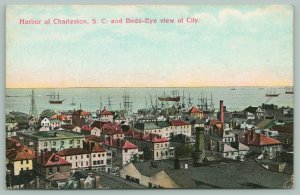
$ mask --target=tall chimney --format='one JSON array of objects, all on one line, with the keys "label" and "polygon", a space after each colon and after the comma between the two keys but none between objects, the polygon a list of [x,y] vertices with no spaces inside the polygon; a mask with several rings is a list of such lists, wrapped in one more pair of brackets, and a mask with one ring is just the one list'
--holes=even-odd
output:
[{"label": "tall chimney", "polygon": [[224,122],[224,111],[223,100],[220,100],[220,120],[223,124]]},{"label": "tall chimney", "polygon": [[95,187],[96,189],[100,188],[100,176],[96,175],[98,176],[95,176]]},{"label": "tall chimney", "polygon": [[203,162],[204,157],[205,159],[205,147],[204,132],[204,128],[196,127],[196,138],[195,149],[193,153],[193,157],[194,165],[197,166],[201,165]]}]

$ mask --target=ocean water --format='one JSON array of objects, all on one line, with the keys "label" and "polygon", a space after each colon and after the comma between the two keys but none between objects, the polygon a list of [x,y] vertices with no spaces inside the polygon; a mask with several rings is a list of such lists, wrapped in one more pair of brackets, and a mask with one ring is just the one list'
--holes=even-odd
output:
[{"label": "ocean water", "polygon": [[[228,111],[242,110],[249,106],[258,106],[264,103],[272,103],[281,106],[285,106],[294,107],[294,94],[285,94],[285,87],[274,87],[271,89],[276,89],[276,92],[281,94],[277,97],[269,98],[265,96],[269,88],[249,87],[237,87],[233,91],[231,87],[207,87],[205,88],[72,88],[50,89],[34,89],[36,106],[39,114],[46,109],[51,109],[57,111],[78,109],[81,105],[82,110],[95,111],[99,109],[102,101],[102,107],[108,107],[108,97],[111,97],[111,106],[112,110],[118,110],[122,107],[123,97],[125,93],[129,95],[133,111],[137,111],[139,109],[150,107],[150,103],[151,95],[154,104],[156,98],[164,94],[172,96],[172,90],[177,90],[180,96],[185,95],[185,103],[188,103],[188,97],[191,97],[193,105],[199,104],[198,97],[205,96],[210,99],[211,94],[212,94],[214,106],[217,112],[219,105],[219,101],[223,100]],[[29,113],[31,101],[31,89],[6,89],[6,113],[13,111],[21,111],[19,112]],[[50,98],[49,95],[54,92],[60,94],[60,99],[64,100],[62,104],[51,104],[48,102]],[[71,105],[73,97],[76,105]]]}]

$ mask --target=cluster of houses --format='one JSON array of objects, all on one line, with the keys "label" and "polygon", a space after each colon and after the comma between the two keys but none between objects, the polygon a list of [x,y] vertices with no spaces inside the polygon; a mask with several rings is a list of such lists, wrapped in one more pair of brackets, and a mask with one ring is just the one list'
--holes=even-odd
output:
[{"label": "cluster of houses", "polygon": [[[104,179],[122,183],[118,185],[127,188],[159,187],[168,188],[197,188],[197,184],[193,182],[187,184],[188,179],[195,181],[188,176],[180,182],[177,178],[181,176],[174,169],[194,167],[202,167],[231,162],[244,162],[249,158],[254,160],[260,166],[273,171],[293,173],[291,168],[293,160],[293,109],[264,104],[257,107],[250,106],[239,112],[229,112],[220,100],[220,107],[217,113],[204,111],[195,106],[184,112],[172,112],[168,110],[145,110],[133,116],[104,109],[94,112],[79,110],[59,112],[47,111],[38,116],[27,116],[22,113],[14,112],[7,114],[6,131],[7,188],[75,189],[90,188],[113,188],[114,182],[107,184]],[[140,171],[149,165],[154,168],[144,175]]]}]

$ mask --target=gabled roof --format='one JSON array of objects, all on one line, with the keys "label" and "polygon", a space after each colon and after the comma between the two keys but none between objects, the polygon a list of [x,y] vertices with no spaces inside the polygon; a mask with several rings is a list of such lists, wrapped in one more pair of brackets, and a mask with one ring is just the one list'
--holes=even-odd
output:
[{"label": "gabled roof", "polygon": [[34,150],[26,147],[26,146],[19,144],[21,143],[16,143],[16,144],[15,148],[9,151],[7,151],[7,158],[11,160],[17,161],[24,160],[30,160],[35,159],[36,154]]},{"label": "gabled roof", "polygon": [[187,122],[182,120],[171,120],[171,125],[174,126],[180,126],[189,125],[191,124]]},{"label": "gabled roof", "polygon": [[44,152],[46,153],[42,153],[39,158],[38,157],[37,163],[43,165],[41,166],[45,166],[62,165],[70,165],[70,163],[69,162],[65,160],[57,154],[56,154],[52,152]]},{"label": "gabled roof", "polygon": [[96,143],[92,149],[92,153],[105,152],[107,151],[103,148],[97,143]]},{"label": "gabled roof", "polygon": [[248,144],[251,145],[258,146],[273,145],[278,145],[282,143],[272,138],[266,136],[262,134],[255,134],[255,136],[253,140]]},{"label": "gabled roof", "polygon": [[203,113],[203,111],[193,106],[189,111],[191,113]]},{"label": "gabled roof", "polygon": [[59,156],[69,156],[76,155],[86,154],[90,153],[86,150],[81,148],[70,148],[62,150],[57,153]]},{"label": "gabled roof", "polygon": [[109,130],[116,130],[121,131],[122,129],[120,124],[116,123],[115,123],[108,122],[104,124],[101,128],[104,130],[108,129]]},{"label": "gabled roof", "polygon": [[114,115],[112,113],[105,108],[101,111],[101,115]]},{"label": "gabled roof", "polygon": [[120,148],[123,149],[138,149],[138,147],[132,143],[128,141],[122,140],[113,140],[112,145],[114,147]]}]

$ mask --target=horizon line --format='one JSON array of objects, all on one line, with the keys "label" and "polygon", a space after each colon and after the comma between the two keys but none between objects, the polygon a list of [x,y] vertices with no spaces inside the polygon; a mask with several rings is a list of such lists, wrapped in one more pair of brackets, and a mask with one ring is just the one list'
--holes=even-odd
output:
[{"label": "horizon line", "polygon": [[6,89],[63,89],[82,88],[213,88],[226,87],[230,88],[230,87],[234,88],[249,87],[292,87],[295,85],[270,85],[266,86],[260,85],[249,85],[245,86],[155,86],[151,87],[147,86],[143,87],[142,86],[130,87],[119,86],[119,87],[114,86],[110,87],[101,87],[97,86],[89,87],[80,87],[76,86],[72,87],[6,87]]}]

